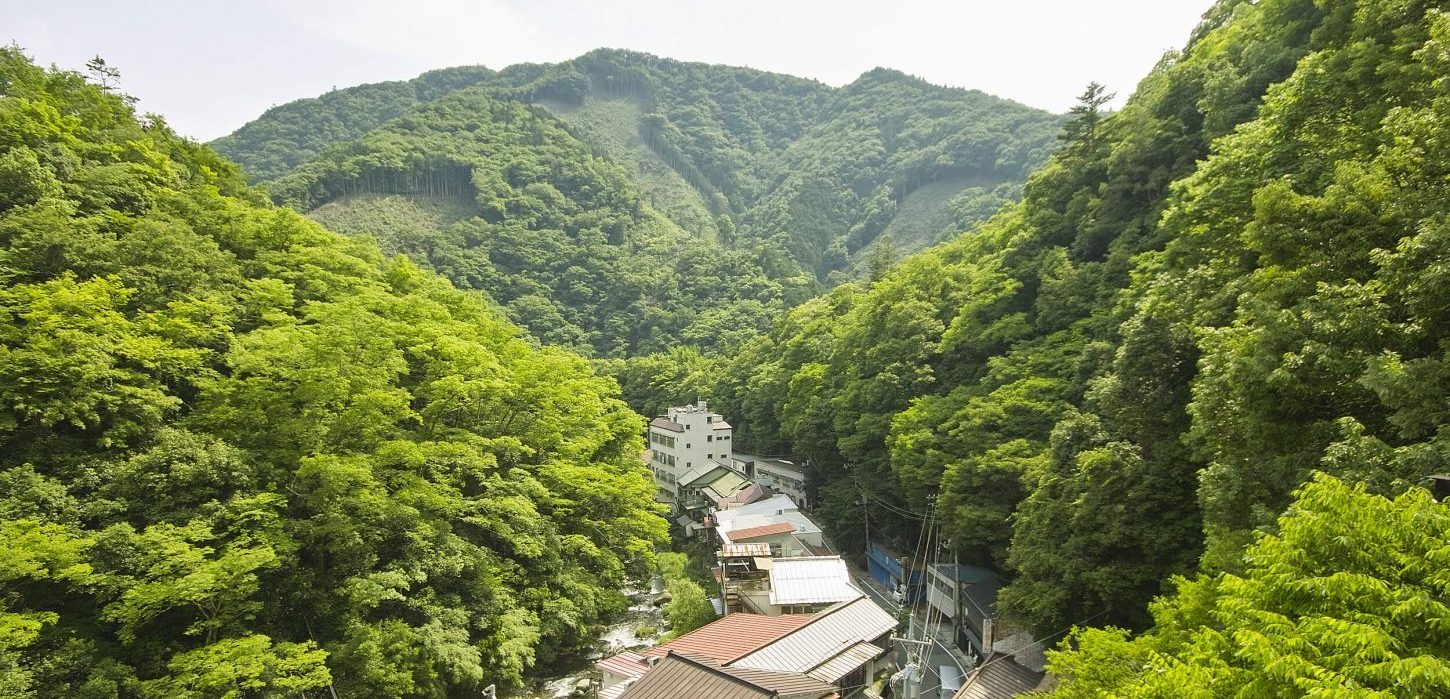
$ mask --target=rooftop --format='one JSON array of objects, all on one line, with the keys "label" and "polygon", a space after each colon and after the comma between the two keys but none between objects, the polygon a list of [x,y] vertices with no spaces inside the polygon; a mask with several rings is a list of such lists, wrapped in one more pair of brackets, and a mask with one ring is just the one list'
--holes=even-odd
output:
[{"label": "rooftop", "polygon": [[734,543],[734,533],[738,531],[750,531],[781,524],[791,524],[796,535],[807,535],[820,534],[821,530],[806,515],[794,510],[777,515],[754,514],[741,516],[734,514],[753,506],[754,503],[739,508],[719,510],[715,514],[717,521],[717,532],[723,542]]},{"label": "rooftop", "polygon": [[759,526],[733,530],[729,534],[732,541],[739,542],[755,538],[787,533],[793,533],[796,529],[795,524],[787,521]]},{"label": "rooftop", "polygon": [[734,517],[747,515],[768,514],[778,514],[790,512],[799,512],[799,508],[788,496],[778,494],[770,498],[730,510],[730,516]]},{"label": "rooftop", "polygon": [[718,663],[729,663],[809,623],[813,617],[805,615],[766,616],[747,613],[733,613],[679,637],[670,642],[645,651],[645,657],[661,657],[674,650],[700,655]]},{"label": "rooftop", "polygon": [[863,665],[887,653],[886,649],[871,643],[861,642],[848,647],[845,651],[826,661],[809,671],[808,675],[822,681],[834,683]]},{"label": "rooftop", "polygon": [[620,699],[625,691],[631,686],[632,681],[626,681],[614,685],[606,689],[601,689],[598,694],[598,699]]},{"label": "rooftop", "polygon": [[851,583],[845,561],[838,556],[822,557],[782,558],[773,560],[769,576],[771,584],[770,601],[772,605],[788,605],[833,603],[856,599],[863,593]]},{"label": "rooftop", "polygon": [[597,669],[625,677],[636,677],[644,675],[650,668],[646,662],[644,656],[628,651],[623,651],[617,654],[601,660],[594,665]]},{"label": "rooftop", "polygon": [[961,689],[954,695],[953,699],[1006,699],[1035,690],[1044,674],[1035,672],[1015,662],[1012,656],[998,653],[994,653],[968,677]]},{"label": "rooftop", "polygon": [[622,699],[749,699],[774,697],[782,695],[813,698],[835,696],[835,687],[801,673],[785,673],[747,668],[723,667],[703,656],[672,651],[651,671],[633,684],[621,695]]},{"label": "rooftop", "polygon": [[[724,473],[734,473],[738,476],[741,475],[726,466],[711,461],[692,468],[678,479],[678,485],[682,487],[691,486],[698,487],[712,482],[715,478],[722,477]],[[714,475],[717,471],[721,472],[721,476]],[[745,478],[740,476],[741,480]]]},{"label": "rooftop", "polygon": [[736,451],[732,453],[732,458],[744,462],[753,462],[758,465],[766,465],[774,469],[791,471],[801,476],[805,476],[805,467],[789,458],[782,456],[764,456],[743,452]]},{"label": "rooftop", "polygon": [[685,432],[684,426],[669,419],[668,417],[660,416],[652,419],[650,423],[650,428],[658,428],[675,432]]},{"label": "rooftop", "polygon": [[852,600],[842,602],[810,618],[809,622],[794,631],[764,645],[735,661],[733,666],[785,672],[808,672],[824,665],[862,642],[871,642],[896,628],[897,620],[863,594]]}]

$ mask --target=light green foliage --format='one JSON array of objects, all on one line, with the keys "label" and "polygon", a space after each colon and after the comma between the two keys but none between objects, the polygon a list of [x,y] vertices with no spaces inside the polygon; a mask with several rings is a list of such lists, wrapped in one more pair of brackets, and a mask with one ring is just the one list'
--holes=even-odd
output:
[{"label": "light green foliage", "polygon": [[664,615],[670,626],[669,638],[673,638],[705,625],[715,620],[716,614],[703,588],[692,580],[681,578],[670,581],[667,587],[671,600],[664,606]]},{"label": "light green foliage", "polygon": [[[0,206],[0,528],[0,695],[8,697],[133,696],[153,697],[448,696],[520,686],[535,668],[588,645],[592,627],[625,604],[618,588],[651,572],[653,551],[667,536],[639,455],[642,423],[578,355],[531,345],[485,301],[402,258],[386,259],[372,243],[337,235],[248,189],[234,165],[170,132],[159,120],[137,121],[127,100],[67,72],[38,69],[14,48],[0,51],[0,176],[15,184]],[[524,186],[517,205],[550,192]]]},{"label": "light green foliage", "polygon": [[324,663],[327,655],[310,642],[273,644],[266,635],[252,635],[230,639],[176,655],[168,663],[169,676],[144,683],[144,695],[172,699],[240,699],[252,697],[296,697],[331,685],[331,677]]},{"label": "light green foliage", "polygon": [[1444,571],[1450,562],[1450,511],[1417,487],[1391,500],[1321,474],[1300,491],[1286,514],[1278,520],[1278,534],[1260,536],[1244,553],[1245,572],[1179,581],[1179,591],[1154,603],[1154,630],[1134,639],[1119,630],[1079,629],[1062,649],[1049,654],[1050,670],[1064,681],[1053,697],[1365,696],[1426,697],[1450,693],[1450,610],[1445,601],[1450,590]]}]

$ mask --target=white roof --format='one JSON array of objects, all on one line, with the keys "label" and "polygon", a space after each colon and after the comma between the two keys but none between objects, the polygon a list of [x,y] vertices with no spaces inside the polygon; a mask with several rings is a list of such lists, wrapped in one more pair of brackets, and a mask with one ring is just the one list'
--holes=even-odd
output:
[{"label": "white roof", "polygon": [[896,619],[864,595],[851,601],[840,603],[818,614],[807,624],[731,663],[731,665],[772,671],[804,673],[824,666],[834,658],[850,651],[862,642],[870,642],[894,629],[897,624]]},{"label": "white roof", "polygon": [[838,602],[855,599],[863,593],[851,583],[845,561],[838,556],[783,558],[774,560],[770,572],[771,588],[769,598],[772,605],[817,604]]},{"label": "white roof", "polygon": [[730,517],[746,515],[772,514],[800,512],[794,501],[785,495],[777,494],[770,498],[727,510],[723,510],[718,514],[723,517]]}]

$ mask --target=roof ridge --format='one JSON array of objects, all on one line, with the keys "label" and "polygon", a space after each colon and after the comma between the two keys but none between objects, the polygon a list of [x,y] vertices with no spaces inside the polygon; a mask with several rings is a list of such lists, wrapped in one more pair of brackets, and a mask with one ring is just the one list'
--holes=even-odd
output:
[{"label": "roof ridge", "polygon": [[867,641],[861,640],[849,640],[842,643],[839,647],[839,651],[827,657],[819,663],[809,667],[803,673],[808,674],[818,669],[822,666],[834,660],[855,647],[862,644],[873,645]]},{"label": "roof ridge", "polygon": [[778,696],[778,691],[755,683],[730,672],[723,666],[716,665],[703,656],[696,656],[673,650],[666,652],[666,658],[677,657],[684,661],[705,669],[711,672],[742,684],[748,687],[762,691],[773,697]]},{"label": "roof ridge", "polygon": [[810,620],[789,632],[760,646],[746,654],[732,660],[732,663],[750,655],[757,653],[805,629],[818,621],[867,597],[864,593],[850,600],[843,600],[812,616]]}]

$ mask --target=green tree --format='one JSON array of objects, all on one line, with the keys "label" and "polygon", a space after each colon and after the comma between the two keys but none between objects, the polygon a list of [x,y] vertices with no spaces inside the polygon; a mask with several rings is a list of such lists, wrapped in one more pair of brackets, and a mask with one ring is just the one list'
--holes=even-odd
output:
[{"label": "green tree", "polygon": [[1307,696],[1329,693],[1416,697],[1442,695],[1450,689],[1450,650],[1443,629],[1450,620],[1442,558],[1450,538],[1450,513],[1422,489],[1413,489],[1391,500],[1321,474],[1297,493],[1293,506],[1279,521],[1279,534],[1261,535],[1245,553],[1247,566],[1242,575],[1226,574],[1179,581],[1178,591],[1154,604],[1155,629],[1134,639],[1121,630],[1078,629],[1049,659],[1050,669],[1063,683],[1051,696]]},{"label": "green tree", "polygon": [[716,619],[716,615],[714,609],[701,586],[691,580],[680,578],[669,582],[667,590],[672,599],[664,606],[664,613],[671,630],[668,637],[676,637],[700,627]]}]

